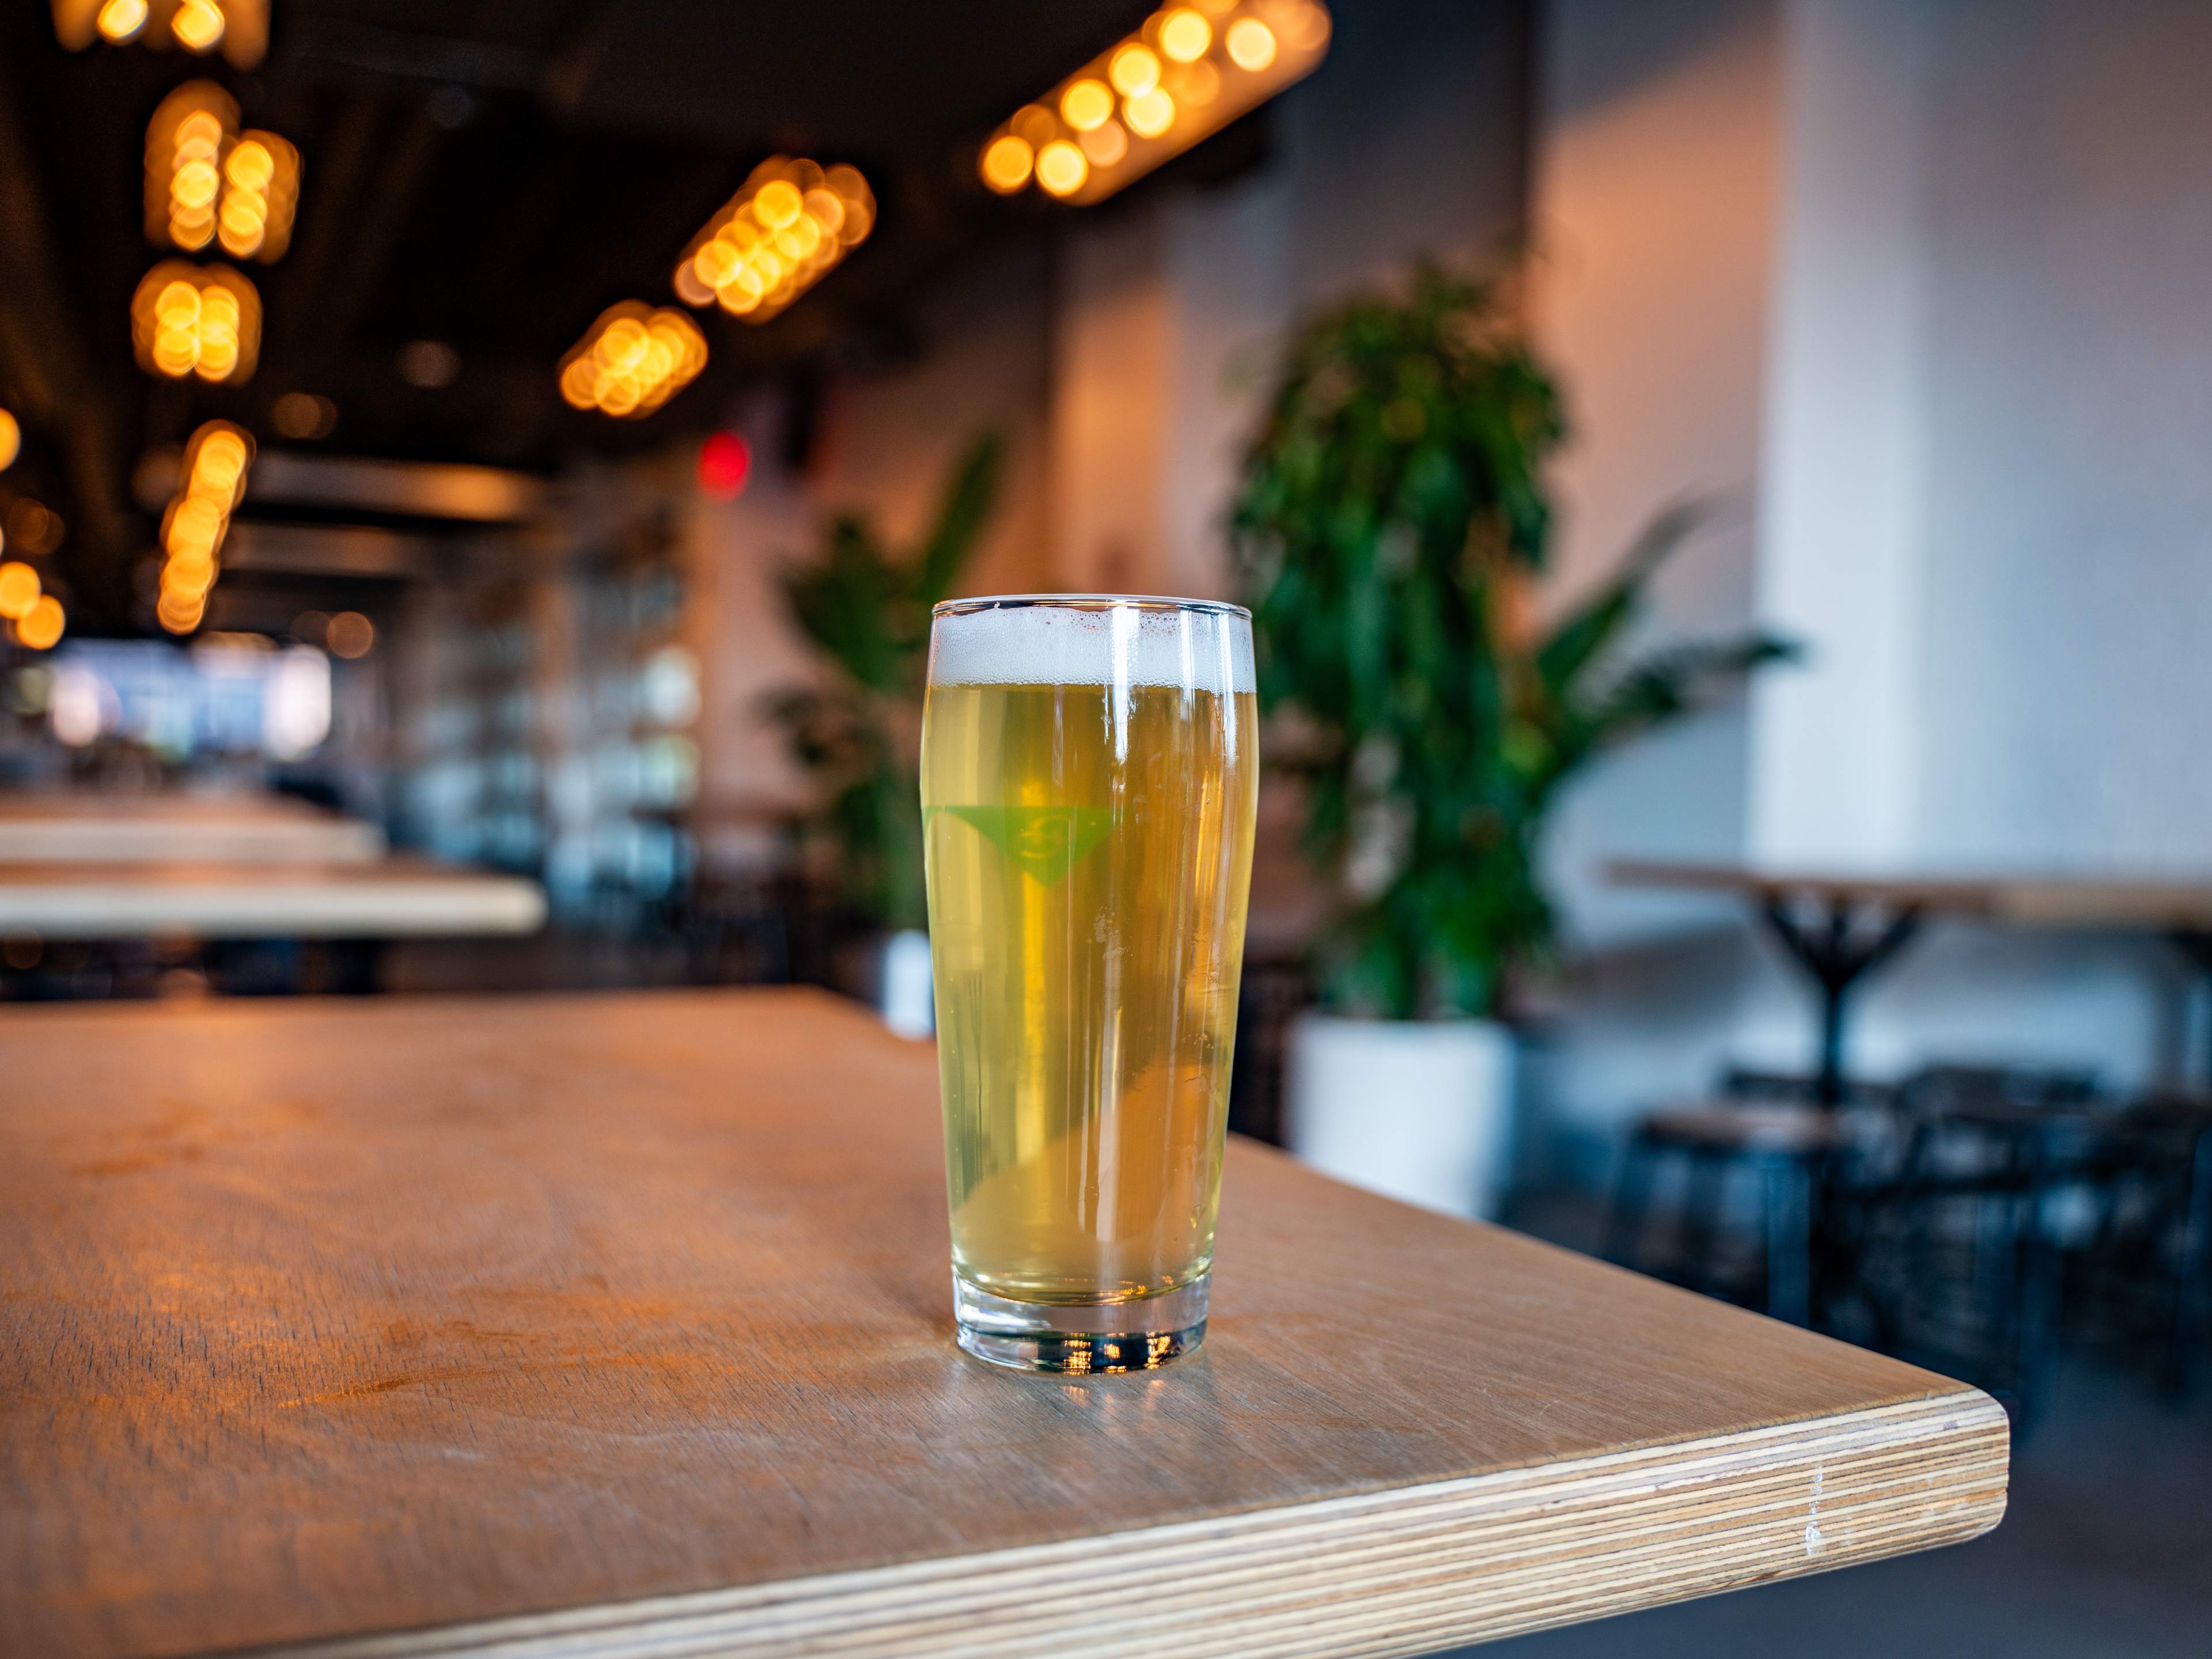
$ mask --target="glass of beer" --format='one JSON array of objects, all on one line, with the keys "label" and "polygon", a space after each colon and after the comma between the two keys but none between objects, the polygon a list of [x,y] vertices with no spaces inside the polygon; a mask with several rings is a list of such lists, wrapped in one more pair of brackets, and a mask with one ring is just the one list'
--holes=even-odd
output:
[{"label": "glass of beer", "polygon": [[922,750],[921,786],[958,1341],[978,1358],[1025,1370],[1093,1374],[1155,1368],[1196,1347],[1205,1331],[1253,842],[1258,764],[1250,616],[1231,604],[1109,596],[1013,596],[944,603],[934,609]]}]

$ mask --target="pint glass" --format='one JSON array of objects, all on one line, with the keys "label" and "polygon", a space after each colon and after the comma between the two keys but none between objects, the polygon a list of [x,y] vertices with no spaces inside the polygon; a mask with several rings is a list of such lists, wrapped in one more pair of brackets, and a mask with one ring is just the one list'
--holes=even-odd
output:
[{"label": "pint glass", "polygon": [[1023,596],[948,602],[934,610],[921,770],[958,1341],[979,1358],[1024,1370],[1081,1373],[1152,1369],[1196,1347],[1205,1331],[1253,839],[1258,763],[1250,617],[1233,605],[1142,598]]}]

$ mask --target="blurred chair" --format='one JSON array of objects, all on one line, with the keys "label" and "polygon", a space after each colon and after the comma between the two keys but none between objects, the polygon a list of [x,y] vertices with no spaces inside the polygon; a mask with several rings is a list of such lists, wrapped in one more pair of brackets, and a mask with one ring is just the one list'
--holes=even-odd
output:
[{"label": "blurred chair", "polygon": [[[1642,1119],[1630,1136],[1611,1204],[1602,1253],[1610,1261],[1802,1324],[1814,1323],[1833,1278],[1826,1196],[1844,1168],[1870,1155],[1887,1134],[1887,1091],[1876,1085],[1851,1084],[1841,1107],[1818,1106],[1815,1079],[1731,1069],[1715,1097],[1662,1108]],[[1683,1170],[1683,1198],[1674,1214],[1673,1249],[1654,1263],[1650,1252],[1654,1187],[1670,1164]],[[1731,1204],[1748,1187],[1754,1246],[1741,1249]]]},{"label": "blurred chair", "polygon": [[1316,987],[1303,955],[1257,955],[1247,957],[1242,971],[1228,1115],[1231,1130],[1278,1146],[1284,1139],[1283,1106],[1290,1028],[1298,1014],[1314,1005]]},{"label": "blurred chair", "polygon": [[2110,1278],[2124,1260],[2156,1252],[2142,1240],[2166,1231],[2175,1164],[2170,1138],[2098,1094],[2086,1073],[1940,1065],[1918,1073],[1900,1088],[1898,1153],[1887,1168],[1864,1170],[1835,1194],[1836,1230],[1854,1267],[1850,1287],[1859,1322],[1842,1321],[1838,1333],[1963,1376],[2008,1400],[2024,1428],[2045,1398],[2067,1328],[2070,1294],[2093,1277]]}]

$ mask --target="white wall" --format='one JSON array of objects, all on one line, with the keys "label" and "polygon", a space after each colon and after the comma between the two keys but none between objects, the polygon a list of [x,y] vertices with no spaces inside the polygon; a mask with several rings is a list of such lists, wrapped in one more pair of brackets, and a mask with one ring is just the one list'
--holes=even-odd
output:
[{"label": "white wall", "polygon": [[1922,487],[1929,447],[1923,392],[1926,341],[1919,210],[1925,168],[1929,9],[1921,0],[1796,0],[1780,12],[1784,52],[1781,210],[1773,247],[1760,520],[1759,610],[1771,625],[1802,643],[1806,659],[1791,672],[1765,675],[1753,692],[1751,851],[1773,864],[1802,867],[1916,858],[1914,785],[1923,698],[1916,670],[1925,531]]},{"label": "white wall", "polygon": [[[1808,665],[1765,679],[1735,749],[1745,788],[1730,800],[1726,725],[1619,757],[1569,803],[1560,847],[1583,937],[1606,946],[1570,974],[1539,1051],[1553,1122],[1601,1133],[1639,1103],[1697,1081],[1724,1056],[1802,1066],[1811,1043],[1810,1001],[1771,945],[1742,930],[1709,932],[1688,912],[1629,917],[1572,880],[1576,858],[1599,851],[1717,852],[1730,841],[1771,862],[2212,869],[2212,782],[2200,712],[2212,706],[2212,656],[2198,641],[2212,608],[2212,563],[2199,549],[2212,519],[2212,115],[2198,71],[2212,57],[2212,8],[2160,0],[2087,8],[2057,0],[1553,0],[1547,6],[1533,216],[1553,253],[1540,295],[1548,347],[1583,416],[1580,444],[1561,474],[1569,520],[1563,578],[1595,555],[1580,538],[1591,519],[1626,511],[1653,472],[1742,465],[1758,526],[1699,605],[1677,605],[1669,621],[1724,620],[1733,579],[1750,574],[1762,616],[1811,646]],[[2120,1086],[2177,1068],[2187,1026],[2185,975],[2156,941],[2124,934],[2018,933],[1954,922],[1937,926],[1864,994],[1851,1060],[1878,1075],[1941,1054],[2094,1065]],[[1720,154],[1772,185],[1717,198],[1711,179]],[[1695,397],[1668,398],[1684,340],[1709,373]],[[1724,807],[1699,823],[1684,793]]]},{"label": "white wall", "polygon": [[1920,673],[1924,692],[1916,840],[1929,856],[2060,865],[2212,866],[2212,9],[2195,0],[2131,0],[2087,7],[2064,0],[1956,0],[1936,13],[1936,97],[1926,157],[1928,548]]},{"label": "white wall", "polygon": [[[1778,21],[1765,0],[1589,0],[1548,8],[1540,34],[1530,210],[1536,262],[1530,298],[1540,348],[1564,385],[1572,435],[1553,474],[1559,518],[1548,598],[1554,611],[1601,583],[1653,513],[1687,498],[1710,501],[1711,520],[1656,583],[1649,637],[1735,633],[1751,624],[1756,574],[1754,527],[1766,363],[1765,336],[1756,322],[1769,310],[1780,119]],[[1565,797],[1550,848],[1553,875],[1578,948],[1607,947],[1694,925],[1724,926],[1735,914],[1724,902],[1625,891],[1604,882],[1604,862],[1626,854],[1731,860],[1745,850],[1747,750],[1744,710],[1721,708],[1613,757]],[[1708,1038],[1675,1064],[1685,1081],[1706,1069]]]},{"label": "white wall", "polygon": [[979,434],[995,430],[1006,443],[997,507],[958,588],[962,593],[1019,592],[1048,586],[1050,539],[1049,315],[1048,264],[1043,249],[1034,246],[1012,249],[984,261],[932,295],[915,319],[918,337],[912,360],[831,384],[824,412],[817,458],[804,487],[815,512],[866,512],[894,546],[908,546],[926,530],[955,463]]}]

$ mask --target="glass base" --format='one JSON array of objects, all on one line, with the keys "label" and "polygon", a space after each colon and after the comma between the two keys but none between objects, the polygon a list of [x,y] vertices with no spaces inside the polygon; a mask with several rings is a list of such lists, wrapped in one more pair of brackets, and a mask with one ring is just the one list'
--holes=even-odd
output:
[{"label": "glass base", "polygon": [[1164,1295],[1111,1304],[1083,1304],[1031,1303],[999,1297],[967,1283],[956,1271],[953,1279],[958,1343],[965,1351],[989,1363],[1024,1371],[1064,1374],[1112,1374],[1157,1369],[1198,1348],[1205,1334],[1211,1274]]}]

